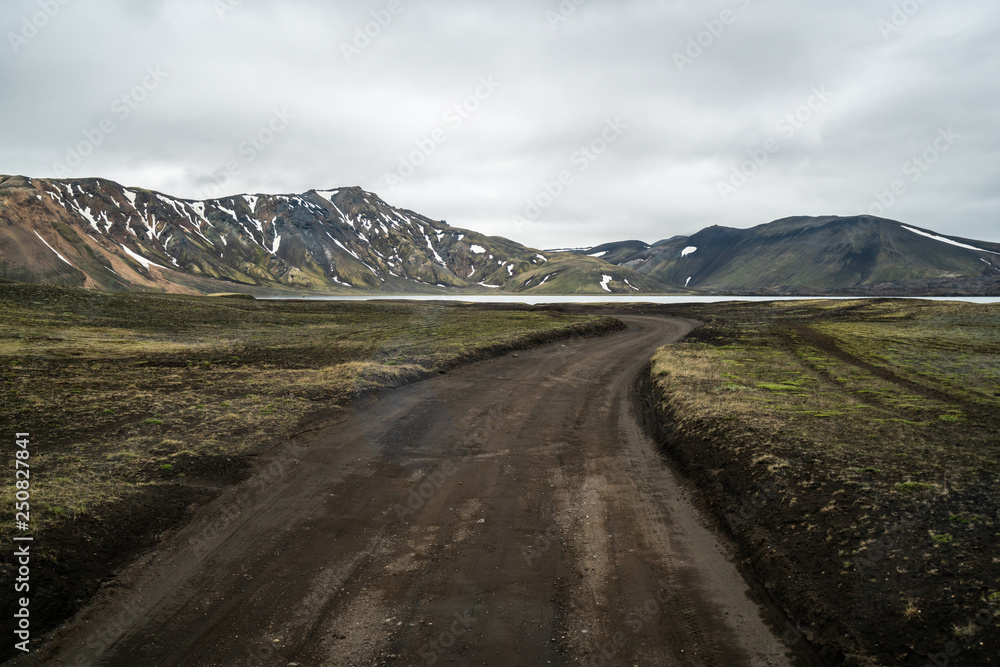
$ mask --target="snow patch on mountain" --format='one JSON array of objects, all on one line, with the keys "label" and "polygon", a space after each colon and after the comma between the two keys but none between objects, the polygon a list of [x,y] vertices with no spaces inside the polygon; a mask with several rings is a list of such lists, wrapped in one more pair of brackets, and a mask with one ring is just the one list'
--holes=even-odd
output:
[{"label": "snow patch on mountain", "polygon": [[161,265],[154,263],[131,250],[122,244],[120,247],[124,250],[124,252],[138,262],[148,270],[152,266],[163,269],[168,268]]},{"label": "snow patch on mountain", "polygon": [[217,204],[217,208],[231,216],[237,223],[239,219],[235,211],[229,209],[225,207],[220,204]]},{"label": "snow patch on mountain", "polygon": [[998,255],[1000,255],[1000,252],[996,252],[980,248],[970,245],[958,242],[948,238],[928,233],[904,225],[900,225],[903,229],[922,236],[958,247],[966,249]]},{"label": "snow patch on mountain", "polygon": [[86,207],[86,209],[76,206],[77,210],[80,214],[83,217],[87,220],[94,229],[94,230],[99,232],[101,231],[97,221],[92,215],[90,207]]},{"label": "snow patch on mountain", "polygon": [[130,203],[133,208],[138,212],[138,209],[136,203],[137,197],[137,193],[131,190],[127,189],[123,189],[123,194]]},{"label": "snow patch on mountain", "polygon": [[74,268],[76,268],[73,264],[51,246],[45,240],[38,232],[33,230],[35,234],[49,250],[51,250],[60,260]]}]

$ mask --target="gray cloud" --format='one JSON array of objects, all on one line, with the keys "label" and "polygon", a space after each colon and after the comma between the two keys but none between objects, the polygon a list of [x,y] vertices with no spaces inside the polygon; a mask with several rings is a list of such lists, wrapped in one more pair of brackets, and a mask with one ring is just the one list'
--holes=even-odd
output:
[{"label": "gray cloud", "polygon": [[[989,1],[892,0],[807,3],[778,0],[651,1],[569,0],[486,2],[400,0],[393,15],[389,0],[357,1],[161,0],[157,2],[12,0],[0,7],[0,137],[0,172],[55,177],[74,152],[85,152],[68,176],[99,176],[188,197],[361,185],[393,203],[464,226],[542,247],[586,245],[631,237],[653,241],[714,224],[746,227],[789,215],[852,214],[865,210],[952,234],[997,241],[1000,172],[997,73],[1000,69],[1000,7]],[[617,118],[628,127],[601,146],[606,121]],[[593,143],[600,156],[581,159],[580,148]],[[906,189],[887,207],[894,180]],[[949,129],[956,138],[946,146],[937,139]],[[488,93],[483,78],[500,83]]]}]

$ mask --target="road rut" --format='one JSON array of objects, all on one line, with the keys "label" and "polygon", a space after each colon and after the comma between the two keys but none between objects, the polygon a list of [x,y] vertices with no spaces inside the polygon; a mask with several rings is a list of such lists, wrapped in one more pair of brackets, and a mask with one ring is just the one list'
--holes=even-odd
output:
[{"label": "road rut", "polygon": [[627,331],[606,337],[570,340],[475,364],[356,403],[335,423],[285,443],[252,479],[201,510],[195,521],[134,567],[56,636],[40,657],[46,664],[159,665],[791,665],[785,647],[768,628],[724,546],[704,525],[686,490],[663,461],[635,417],[633,385],[656,348],[685,336],[693,324],[676,318],[626,316]]}]

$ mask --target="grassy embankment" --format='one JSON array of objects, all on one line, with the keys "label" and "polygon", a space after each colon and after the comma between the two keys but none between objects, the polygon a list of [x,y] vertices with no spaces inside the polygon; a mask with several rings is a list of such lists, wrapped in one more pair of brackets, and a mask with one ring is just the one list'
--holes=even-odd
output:
[{"label": "grassy embankment", "polygon": [[925,664],[927,655],[956,650],[950,664],[994,664],[1000,647],[1000,306],[878,300],[845,302],[730,303],[692,308],[690,314],[708,323],[683,342],[659,351],[653,363],[653,377],[663,416],[665,445],[704,489],[757,576],[801,626],[802,633],[834,655],[841,650],[852,664]]},{"label": "grassy embankment", "polygon": [[[150,295],[110,295],[71,289],[1,285],[0,292],[3,326],[0,335],[0,369],[4,382],[0,419],[5,431],[30,431],[36,444],[31,463],[38,480],[33,497],[36,530],[64,516],[74,517],[101,503],[122,498],[140,486],[173,478],[172,469],[178,460],[259,453],[274,442],[288,437],[305,422],[363,393],[421,377],[461,362],[573,331],[590,332],[609,327],[609,320],[542,309],[504,309],[456,304],[274,302]],[[12,490],[4,488],[4,532],[8,530]]]},{"label": "grassy embankment", "polygon": [[[13,443],[14,432],[31,432],[31,517],[39,595],[56,599],[31,610],[36,622],[64,617],[97,586],[98,580],[154,542],[157,533],[183,521],[189,510],[247,475],[254,457],[320,418],[335,418],[339,408],[358,395],[439,372],[462,362],[568,335],[597,333],[621,326],[616,320],[539,308],[508,308],[459,304],[275,302],[222,298],[100,293],[68,288],[0,284],[0,378],[0,432]],[[6,539],[14,533],[12,458],[0,501],[1,531]]]}]

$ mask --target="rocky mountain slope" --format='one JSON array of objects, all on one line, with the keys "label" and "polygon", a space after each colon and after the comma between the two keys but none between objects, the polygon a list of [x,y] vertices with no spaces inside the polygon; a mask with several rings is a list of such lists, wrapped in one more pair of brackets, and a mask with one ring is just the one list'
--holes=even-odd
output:
[{"label": "rocky mountain slope", "polygon": [[748,229],[713,226],[688,237],[678,237],[651,245],[636,241],[613,243],[579,251],[580,255],[593,257],[635,270],[670,285],[685,286],[709,293],[798,294],[1000,294],[1000,244],[948,236],[895,221],[868,216],[848,217],[791,217]]},{"label": "rocky mountain slope", "polygon": [[158,290],[195,293],[238,291],[262,294],[440,293],[639,294],[659,293],[867,295],[1000,294],[1000,244],[952,237],[873,216],[787,218],[748,229],[713,226],[688,237],[675,237],[650,245],[641,241],[623,241],[575,251],[538,251],[501,237],[490,237],[387,204],[375,194],[353,187],[291,195],[247,194],[206,201],[186,200],[101,179],[57,180],[0,175],[0,279],[83,286],[108,290]]},{"label": "rocky mountain slope", "polygon": [[593,258],[536,251],[501,237],[488,237],[388,205],[375,194],[353,187],[291,195],[242,195],[207,201],[192,201],[99,179],[53,180],[0,175],[0,279],[83,286],[108,290],[144,289],[202,293],[237,291],[264,293],[306,291],[322,293],[492,291],[586,294],[661,292],[671,289],[655,278]]}]

